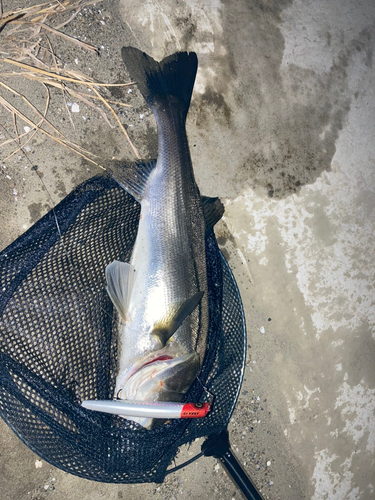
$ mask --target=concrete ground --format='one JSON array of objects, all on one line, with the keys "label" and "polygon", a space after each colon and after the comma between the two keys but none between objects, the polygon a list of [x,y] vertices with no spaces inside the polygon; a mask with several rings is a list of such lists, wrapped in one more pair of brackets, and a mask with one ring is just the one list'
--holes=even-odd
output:
[{"label": "concrete ground", "polygon": [[[375,316],[374,267],[375,195],[375,78],[374,53],[375,3],[371,0],[239,0],[235,2],[215,0],[108,0],[89,7],[65,27],[65,32],[101,47],[101,58],[53,38],[55,51],[68,65],[104,82],[120,82],[128,79],[120,57],[120,46],[132,44],[159,58],[178,50],[192,50],[198,53],[199,70],[187,127],[197,181],[203,194],[221,197],[226,207],[225,217],[216,228],[217,239],[236,277],[244,303],[248,332],[248,361],[241,394],[229,428],[233,449],[265,497],[274,500],[366,500],[375,498],[375,372],[374,368]],[[0,495],[3,500],[122,499],[237,499],[241,497],[214,458],[204,458],[169,476],[162,485],[104,485],[76,478],[52,467],[27,449],[1,420],[0,445]],[[47,191],[22,154],[1,163],[0,206],[0,248],[5,247],[82,181],[100,172],[86,161],[38,134],[28,155],[41,172]],[[135,159],[130,148],[116,127],[111,130],[100,114],[80,103],[80,112],[72,114],[76,131],[70,124],[61,95],[54,93],[50,109],[51,120],[67,135],[102,158]],[[113,90],[113,98],[133,104],[132,110],[125,109],[120,116],[136,146],[145,158],[156,154],[155,122],[136,88],[132,92]],[[42,86],[13,78],[12,85],[43,109],[44,93]],[[177,463],[192,457],[199,448],[199,442],[181,451]],[[4,0],[4,9],[37,2]],[[12,132],[11,116],[1,109],[1,122]],[[8,138],[0,128],[1,143]],[[0,72],[10,69],[3,63]]]}]

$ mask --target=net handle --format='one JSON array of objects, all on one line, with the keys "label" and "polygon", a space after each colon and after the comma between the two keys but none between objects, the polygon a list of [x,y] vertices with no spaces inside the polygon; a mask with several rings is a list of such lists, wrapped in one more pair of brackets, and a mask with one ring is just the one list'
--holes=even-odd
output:
[{"label": "net handle", "polygon": [[223,466],[235,485],[239,488],[243,495],[248,500],[264,500],[263,498],[242,467],[230,448],[228,429],[226,429],[218,434],[210,435],[202,445],[202,451],[205,456],[212,456],[220,460]]}]

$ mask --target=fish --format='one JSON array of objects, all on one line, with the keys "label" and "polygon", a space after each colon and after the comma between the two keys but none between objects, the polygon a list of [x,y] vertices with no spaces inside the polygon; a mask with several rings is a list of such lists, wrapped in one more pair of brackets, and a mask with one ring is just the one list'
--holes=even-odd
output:
[{"label": "fish", "polygon": [[[156,161],[139,161],[113,174],[115,179],[141,206],[139,225],[131,257],[129,262],[113,261],[106,268],[106,290],[117,312],[118,346],[119,355],[114,397],[122,400],[180,402],[200,372],[206,349],[209,324],[208,291],[205,242],[206,235],[223,215],[224,207],[219,199],[202,196],[195,180],[186,130],[186,121],[198,66],[197,55],[193,52],[176,52],[159,62],[135,47],[122,47],[121,55],[129,73],[155,117],[158,137],[158,156]],[[148,430],[161,423],[156,418],[130,417]]]}]

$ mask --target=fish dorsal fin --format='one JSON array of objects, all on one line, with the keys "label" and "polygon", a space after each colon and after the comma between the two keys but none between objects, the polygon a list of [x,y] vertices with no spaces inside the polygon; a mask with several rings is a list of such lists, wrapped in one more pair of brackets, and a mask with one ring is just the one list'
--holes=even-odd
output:
[{"label": "fish dorsal fin", "polygon": [[190,298],[182,302],[175,305],[171,309],[159,322],[155,324],[153,329],[152,334],[158,337],[163,346],[173,335],[181,325],[186,318],[190,315],[202,299],[204,292],[202,291],[197,293]]},{"label": "fish dorsal fin", "polygon": [[126,321],[132,289],[134,284],[135,276],[135,270],[133,266],[127,263],[118,261],[114,261],[107,266],[105,272],[107,284],[106,290],[121,318]]},{"label": "fish dorsal fin", "polygon": [[213,228],[216,223],[220,220],[224,213],[224,207],[222,203],[218,197],[213,198],[204,196],[201,196],[201,202],[203,213],[204,218],[206,225],[206,234]]},{"label": "fish dorsal fin", "polygon": [[156,164],[156,160],[152,160],[148,162],[143,161],[135,162],[134,164],[123,166],[118,164],[111,167],[111,172],[114,179],[131,195],[139,202],[142,201],[144,190],[150,175]]}]

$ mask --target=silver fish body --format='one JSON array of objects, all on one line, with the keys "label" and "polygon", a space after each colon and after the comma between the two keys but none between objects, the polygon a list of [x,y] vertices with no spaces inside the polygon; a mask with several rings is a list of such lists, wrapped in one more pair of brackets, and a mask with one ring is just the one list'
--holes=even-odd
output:
[{"label": "silver fish body", "polygon": [[[141,203],[141,213],[136,241],[129,264],[114,262],[107,267],[107,290],[119,312],[119,369],[116,381],[115,395],[123,399],[153,401],[180,401],[198,374],[205,354],[209,321],[205,245],[206,223],[202,199],[195,181],[186,132],[185,123],[197,68],[197,59],[194,53],[178,53],[158,63],[137,49],[127,47],[122,50],[123,59],[139,88],[155,115],[158,135],[158,158],[156,163],[139,163],[125,170],[115,179]],[[222,215],[222,206],[215,204],[213,225]],[[150,427],[153,421],[133,418],[146,427]]]}]

